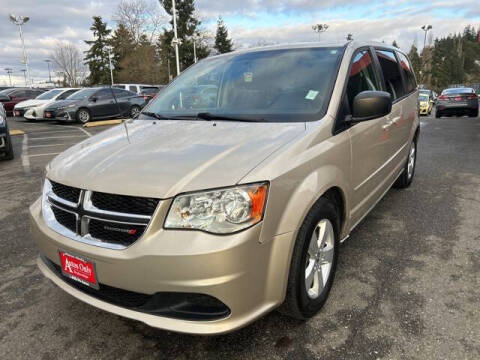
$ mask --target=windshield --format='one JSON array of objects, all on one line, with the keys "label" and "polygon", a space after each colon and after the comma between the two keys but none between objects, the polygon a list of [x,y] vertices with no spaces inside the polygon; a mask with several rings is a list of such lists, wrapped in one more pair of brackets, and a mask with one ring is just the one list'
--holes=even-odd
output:
[{"label": "windshield", "polygon": [[52,99],[64,91],[65,90],[61,90],[55,89],[46,92],[40,95],[35,99],[40,100],[47,100]]},{"label": "windshield", "polygon": [[420,95],[419,96],[419,101],[429,101],[429,96],[427,95],[422,94]]},{"label": "windshield", "polygon": [[1,91],[0,90],[0,95],[7,95],[16,90],[17,89],[5,89]]},{"label": "windshield", "polygon": [[88,88],[79,91],[73,94],[66,98],[66,99],[71,100],[81,100],[86,99],[96,93],[99,89],[100,88]]},{"label": "windshield", "polygon": [[244,119],[254,119],[264,121],[310,121],[320,119],[324,114],[328,105],[339,65],[343,52],[343,48],[302,48],[296,49],[270,50],[235,54],[203,60],[186,71],[169,86],[160,92],[144,111],[148,113],[153,113],[167,117],[195,116],[199,113],[207,113],[219,116],[240,117]]}]

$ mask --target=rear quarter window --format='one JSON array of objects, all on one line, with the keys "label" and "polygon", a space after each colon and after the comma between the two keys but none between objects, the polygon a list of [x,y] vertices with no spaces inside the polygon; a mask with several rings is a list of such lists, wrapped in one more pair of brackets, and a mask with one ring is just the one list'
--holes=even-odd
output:
[{"label": "rear quarter window", "polygon": [[404,54],[397,52],[398,57],[400,61],[400,65],[406,81],[407,87],[407,93],[410,93],[416,90],[416,82],[412,67],[408,59]]},{"label": "rear quarter window", "polygon": [[398,62],[393,51],[385,50],[375,50],[378,58],[385,83],[386,91],[392,95],[392,100],[394,101],[406,95],[406,91],[403,85],[402,75],[401,75]]}]

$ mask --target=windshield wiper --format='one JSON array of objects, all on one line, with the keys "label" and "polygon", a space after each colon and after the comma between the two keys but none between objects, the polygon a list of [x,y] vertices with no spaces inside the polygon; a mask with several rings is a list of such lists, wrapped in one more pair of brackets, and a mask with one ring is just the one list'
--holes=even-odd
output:
[{"label": "windshield wiper", "polygon": [[141,112],[140,115],[144,115],[158,120],[189,120],[194,119],[197,117],[195,115],[191,115],[173,116],[168,116],[152,112]]},{"label": "windshield wiper", "polygon": [[201,112],[196,115],[197,118],[205,120],[224,120],[231,121],[252,122],[263,122],[266,121],[262,118],[250,118],[238,117],[230,116],[226,115],[214,114],[207,112]]}]

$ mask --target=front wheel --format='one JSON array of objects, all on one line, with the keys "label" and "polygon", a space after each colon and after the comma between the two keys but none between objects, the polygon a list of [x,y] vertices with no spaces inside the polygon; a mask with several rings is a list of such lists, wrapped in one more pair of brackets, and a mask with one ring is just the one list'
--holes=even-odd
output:
[{"label": "front wheel", "polygon": [[84,124],[90,121],[91,117],[90,112],[86,109],[79,109],[76,114],[76,118],[79,123]]},{"label": "front wheel", "polygon": [[334,280],[338,256],[338,251],[340,219],[336,206],[329,200],[321,197],[312,208],[306,217],[299,231],[292,256],[285,302],[279,310],[289,316],[303,320],[314,316],[323,306],[326,301]]},{"label": "front wheel", "polygon": [[10,138],[7,133],[7,140],[6,138],[7,144],[7,149],[5,153],[4,158],[6,160],[12,160],[14,159],[14,155],[12,143],[11,138]]},{"label": "front wheel", "polygon": [[417,146],[415,139],[411,144],[408,157],[404,169],[402,173],[395,183],[394,186],[398,188],[406,188],[410,186],[413,180],[415,169],[416,164]]}]

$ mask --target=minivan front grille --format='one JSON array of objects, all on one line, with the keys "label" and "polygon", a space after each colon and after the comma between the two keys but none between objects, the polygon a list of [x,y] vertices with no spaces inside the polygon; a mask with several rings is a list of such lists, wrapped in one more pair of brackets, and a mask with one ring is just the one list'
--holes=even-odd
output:
[{"label": "minivan front grille", "polygon": [[[79,189],[50,181],[46,178],[45,183],[43,207],[45,221],[50,227],[63,235],[71,237],[75,234],[74,239],[80,241],[99,246],[115,249],[124,249],[138,240],[145,232],[160,200],[158,199],[110,194]],[[63,229],[69,229],[68,233]]]},{"label": "minivan front grille", "polygon": [[60,198],[61,198],[70,202],[73,203],[77,204],[79,201],[81,191],[80,189],[64,185],[54,182],[51,181],[52,192]]},{"label": "minivan front grille", "polygon": [[120,195],[117,195],[99,192],[94,192],[91,197],[92,203],[96,208],[109,211],[151,216],[154,212],[160,200],[151,198]]}]

